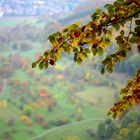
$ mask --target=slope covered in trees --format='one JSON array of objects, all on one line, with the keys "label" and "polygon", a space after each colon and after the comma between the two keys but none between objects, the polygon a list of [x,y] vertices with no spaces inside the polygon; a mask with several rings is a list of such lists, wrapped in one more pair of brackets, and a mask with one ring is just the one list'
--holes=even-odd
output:
[{"label": "slope covered in trees", "polygon": [[[32,69],[30,66],[33,56],[38,56],[40,52],[44,50],[48,44],[43,44],[43,39],[49,34],[64,27],[58,22],[53,24],[48,21],[46,27],[43,31],[47,32],[45,37],[42,33],[43,23],[38,21],[45,17],[6,17],[0,19],[0,75],[0,140],[27,140],[41,136],[45,136],[39,138],[42,140],[46,139],[49,140],[67,140],[71,139],[90,140],[98,140],[98,134],[104,137],[113,140],[111,139],[110,129],[115,139],[119,135],[119,139],[124,140],[128,140],[128,137],[135,133],[135,138],[139,138],[139,129],[138,117],[136,117],[135,113],[132,113],[128,119],[125,119],[125,115],[123,115],[124,119],[127,120],[124,124],[125,128],[120,130],[119,134],[117,130],[112,132],[112,128],[114,124],[114,119],[112,125],[108,125],[103,122],[106,129],[103,130],[104,134],[98,133],[97,135],[97,128],[101,120],[107,118],[106,113],[107,111],[119,97],[118,90],[125,85],[125,81],[129,78],[126,73],[120,73],[126,69],[131,72],[131,68],[135,68],[140,64],[134,60],[139,60],[138,58],[139,54],[135,52],[127,56],[128,59],[121,64],[120,68],[116,65],[118,73],[114,69],[114,73],[110,74],[101,75],[99,70],[102,66],[100,62],[106,56],[106,52],[109,53],[113,52],[115,43],[111,44],[111,48],[107,49],[102,56],[94,57],[91,52],[88,58],[80,66],[72,62],[72,56],[66,56],[53,67],[46,70],[40,71],[37,69]],[[88,21],[90,16],[81,15],[80,19],[75,19],[69,23],[67,25],[77,21],[84,21],[82,24]],[[136,125],[132,125],[128,126],[128,132],[126,128],[126,124],[130,124],[134,120]],[[84,13],[84,8],[79,8],[77,9],[79,13]],[[120,121],[118,121],[116,126],[120,128]],[[131,67],[125,68],[122,67],[127,65]],[[85,0],[89,2],[94,0]],[[89,9],[95,9],[93,6]],[[78,12],[75,12],[74,18]],[[122,134],[126,135],[126,139],[125,138]],[[87,10],[85,7],[85,13]],[[66,18],[69,15],[65,15]],[[82,9],[83,12],[79,11]],[[46,135],[42,134],[46,133]]]}]

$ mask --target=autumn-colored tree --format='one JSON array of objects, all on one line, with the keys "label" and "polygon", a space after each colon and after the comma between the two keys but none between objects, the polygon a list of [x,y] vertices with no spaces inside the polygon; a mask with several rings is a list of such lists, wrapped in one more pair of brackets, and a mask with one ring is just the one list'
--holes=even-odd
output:
[{"label": "autumn-colored tree", "polygon": [[[57,32],[49,36],[48,39],[52,45],[52,49],[48,49],[44,52],[43,56],[40,56],[36,61],[31,64],[33,68],[38,65],[40,69],[46,69],[50,65],[55,65],[56,61],[61,58],[64,52],[68,54],[73,53],[74,55],[74,61],[80,65],[88,55],[92,52],[94,56],[98,55],[102,55],[106,47],[110,47],[111,39],[114,35],[116,42],[118,46],[118,50],[115,51],[111,54],[106,57],[102,62],[101,74],[104,74],[106,70],[111,74],[115,65],[119,62],[125,60],[128,53],[133,52],[133,53],[140,52],[140,18],[139,20],[140,14],[140,0],[117,0],[111,4],[106,4],[104,10],[98,8],[92,15],[91,18],[92,20],[86,24],[81,26],[78,24],[74,24],[67,27],[61,32]],[[124,111],[131,107],[135,105],[140,104],[140,68],[137,72],[133,78],[129,80],[127,86],[121,90],[121,99],[110,109],[109,114],[112,114],[114,118],[121,115]],[[126,31],[126,25],[129,28]]]}]

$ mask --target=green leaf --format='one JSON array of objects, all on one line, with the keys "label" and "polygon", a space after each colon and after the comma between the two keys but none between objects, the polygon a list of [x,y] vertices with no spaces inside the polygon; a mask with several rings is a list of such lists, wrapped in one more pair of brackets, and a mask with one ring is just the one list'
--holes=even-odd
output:
[{"label": "green leaf", "polygon": [[106,8],[112,4],[106,4],[104,7]]},{"label": "green leaf", "polygon": [[116,0],[120,3],[123,3],[125,1],[123,0]]},{"label": "green leaf", "polygon": [[113,58],[113,61],[117,63],[118,61],[119,63],[119,59],[117,55],[116,54]]},{"label": "green leaf", "polygon": [[82,52],[82,54],[86,59],[88,56],[86,52]]},{"label": "green leaf", "polygon": [[55,54],[54,59],[54,61],[57,61],[57,56]]},{"label": "green leaf", "polygon": [[135,43],[136,39],[136,37],[131,37],[129,40],[130,43]]},{"label": "green leaf", "polygon": [[106,68],[109,73],[112,73],[113,71],[113,67],[112,63],[109,63]]},{"label": "green leaf", "polygon": [[139,14],[138,14],[133,17],[137,19],[138,17],[139,19]]},{"label": "green leaf", "polygon": [[123,42],[123,37],[119,35],[120,36],[118,36],[115,38],[117,42],[117,44],[121,44],[122,40]]},{"label": "green leaf", "polygon": [[97,48],[92,48],[92,52],[94,56],[97,54],[98,50]]},{"label": "green leaf", "polygon": [[107,32],[108,35],[111,36],[112,36],[112,30],[110,28]]},{"label": "green leaf", "polygon": [[121,89],[120,94],[122,94],[126,93],[126,89],[124,88],[125,89]]},{"label": "green leaf", "polygon": [[49,37],[48,35],[48,41],[49,39],[51,43],[54,43],[55,42],[55,38],[54,35],[50,35]]},{"label": "green leaf", "polygon": [[32,64],[32,68],[35,68],[37,64],[37,62],[33,62]]},{"label": "green leaf", "polygon": [[61,53],[57,53],[56,55],[57,59],[55,60],[60,59],[62,58],[62,54]]},{"label": "green leaf", "polygon": [[136,19],[138,20],[135,20],[136,25],[140,25],[140,19]]},{"label": "green leaf", "polygon": [[112,114],[111,113],[110,110],[107,114],[108,116]]},{"label": "green leaf", "polygon": [[98,14],[97,13],[93,13],[91,16],[92,20],[93,21],[98,19],[100,17],[96,15]]},{"label": "green leaf", "polygon": [[105,67],[102,67],[100,71],[101,74],[104,74],[105,72]]},{"label": "green leaf", "polygon": [[122,35],[120,36],[124,36],[125,33],[124,30],[121,30],[120,34]]},{"label": "green leaf", "polygon": [[58,31],[54,33],[51,35],[55,37],[61,36],[61,33]]},{"label": "green leaf", "polygon": [[90,53],[90,49],[89,48],[85,48],[84,50],[86,53]]},{"label": "green leaf", "polygon": [[100,55],[104,54],[102,53],[104,52],[102,47],[98,47],[98,54]]},{"label": "green leaf", "polygon": [[39,65],[39,69],[42,70],[43,68],[43,63],[45,62],[41,61],[40,61]]},{"label": "green leaf", "polygon": [[43,68],[46,69],[47,69],[49,65],[48,61],[44,63]]},{"label": "green leaf", "polygon": [[110,43],[110,39],[108,38],[106,38],[104,39],[105,43]]},{"label": "green leaf", "polygon": [[45,51],[43,56],[47,57],[49,53],[46,51]]},{"label": "green leaf", "polygon": [[118,31],[120,29],[120,25],[118,24],[113,24],[112,26]]},{"label": "green leaf", "polygon": [[113,115],[114,120],[115,119],[117,115],[116,111]]},{"label": "green leaf", "polygon": [[77,24],[73,24],[69,26],[68,29],[73,30],[74,30],[79,27],[78,26]]},{"label": "green leaf", "polygon": [[107,6],[108,13],[114,13],[114,6],[110,4],[110,5]]},{"label": "green leaf", "polygon": [[32,68],[35,68],[40,61],[42,59],[38,58],[40,59],[32,63]]},{"label": "green leaf", "polygon": [[136,26],[138,27],[135,27],[135,32],[140,32],[140,26]]},{"label": "green leaf", "polygon": [[73,51],[73,52],[77,53],[78,52],[78,48],[74,48]]},{"label": "green leaf", "polygon": [[102,62],[102,64],[106,65],[107,64],[111,61],[111,57],[109,56],[107,56]]},{"label": "green leaf", "polygon": [[77,62],[77,53],[75,53],[74,56],[74,61]]},{"label": "green leaf", "polygon": [[99,15],[102,11],[102,9],[98,8],[96,10],[97,15],[98,13]]},{"label": "green leaf", "polygon": [[64,28],[62,32],[65,33],[69,31],[69,29],[68,28]]},{"label": "green leaf", "polygon": [[81,58],[77,58],[77,63],[80,64],[82,63],[82,59]]},{"label": "green leaf", "polygon": [[70,50],[69,46],[66,50],[66,52],[69,56],[70,52]]}]

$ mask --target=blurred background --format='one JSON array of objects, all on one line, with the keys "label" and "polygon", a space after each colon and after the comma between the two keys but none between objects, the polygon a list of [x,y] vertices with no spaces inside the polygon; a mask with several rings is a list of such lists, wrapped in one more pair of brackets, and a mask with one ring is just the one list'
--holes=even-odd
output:
[{"label": "blurred background", "polygon": [[113,2],[113,0],[47,0],[0,0],[0,140],[139,140],[140,138],[140,126],[139,128],[140,118],[139,107],[133,109],[124,113],[123,117],[116,121],[113,120],[106,115],[109,109],[119,98],[119,91],[126,83],[129,78],[133,75],[135,71],[140,65],[140,57],[138,53],[130,54],[128,59],[117,65],[113,74],[109,74],[101,75],[99,71],[101,67],[101,60],[108,54],[117,49],[114,40],[110,47],[102,57],[93,57],[92,53],[87,60],[80,66],[73,62],[73,55],[63,56],[62,60],[58,62],[56,66],[46,70],[32,69],[31,66],[32,62],[47,49],[51,47],[51,45],[47,40],[47,36],[56,31],[61,31],[61,29],[73,23],[78,22],[82,24],[86,23],[90,20],[90,16],[94,11],[98,7],[102,8],[105,3]]}]

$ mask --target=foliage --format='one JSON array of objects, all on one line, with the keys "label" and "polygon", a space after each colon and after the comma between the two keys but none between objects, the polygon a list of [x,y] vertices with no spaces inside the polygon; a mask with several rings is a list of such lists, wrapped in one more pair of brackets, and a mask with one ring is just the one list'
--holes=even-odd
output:
[{"label": "foliage", "polygon": [[31,114],[32,110],[33,109],[29,106],[25,106],[24,109],[24,114],[28,115],[29,116]]},{"label": "foliage", "polygon": [[32,121],[28,116],[24,115],[22,117],[21,115],[21,120],[27,125],[32,125]]},{"label": "foliage", "polygon": [[137,128],[134,134],[133,139],[134,140],[139,140],[140,136],[140,127],[138,128]]},{"label": "foliage", "polygon": [[[139,132],[138,128],[139,129],[140,122],[139,121],[140,114],[138,109],[137,107],[135,111],[127,112],[129,113],[125,116],[124,117],[122,121],[121,120],[119,124],[122,124],[117,126],[119,126],[119,132],[115,133],[112,134],[111,139],[112,140],[130,140],[139,139],[140,137]],[[126,122],[125,120],[126,118]]]},{"label": "foliage", "polygon": [[121,94],[121,98],[118,102],[114,104],[113,108],[111,108],[109,113],[107,114],[113,113],[113,114],[114,119],[115,117],[120,115],[126,110],[131,107],[135,105],[140,104],[140,69],[138,69],[137,73],[133,78],[128,81],[128,83],[125,88],[122,89],[120,93]]},{"label": "foliage", "polygon": [[106,120],[106,121],[101,123],[98,125],[97,134],[98,140],[105,140],[110,139],[113,134],[114,133],[118,132],[119,129],[118,128],[114,122],[111,120],[110,119]]},{"label": "foliage", "polygon": [[[57,32],[51,35],[49,35],[48,39],[52,45],[52,49],[48,49],[44,52],[43,56],[40,56],[36,61],[32,63],[32,69],[38,65],[40,69],[47,69],[50,65],[54,66],[57,60],[62,58],[62,52],[67,54],[74,53],[74,61],[80,65],[88,56],[92,52],[94,56],[98,55],[102,55],[106,47],[110,46],[112,36],[116,36],[115,39],[118,46],[118,50],[107,56],[102,62],[101,74],[104,74],[106,69],[111,74],[115,65],[125,59],[126,59],[127,54],[133,50],[138,50],[140,53],[140,21],[139,17],[140,11],[140,0],[116,0],[113,4],[109,4],[105,5],[106,10],[102,10],[98,8],[91,16],[92,21],[82,26],[78,24],[74,24],[67,27],[61,32]],[[121,115],[125,110],[132,106],[140,103],[140,69],[137,73],[131,80],[128,81],[128,85],[123,89],[121,91],[122,98],[118,102],[114,104],[114,107],[110,110],[109,114],[112,114],[114,118]],[[127,31],[125,31],[125,26],[129,26]]]},{"label": "foliage", "polygon": [[140,138],[139,131],[140,133],[139,129],[140,131],[139,122],[140,124],[139,119],[140,114],[138,109],[137,107],[135,111],[128,112],[128,114],[123,117],[123,120],[115,121],[113,119],[113,121],[109,119],[104,121],[105,122],[101,122],[98,126],[97,133],[96,131],[97,137],[97,139],[100,140],[100,139],[103,140],[136,140],[134,139],[138,140]]},{"label": "foliage", "polygon": [[134,122],[138,119],[139,115],[137,112],[128,112],[130,113],[126,114],[124,118],[122,119],[121,124],[121,128],[127,128],[129,124],[129,123],[133,123]]}]

